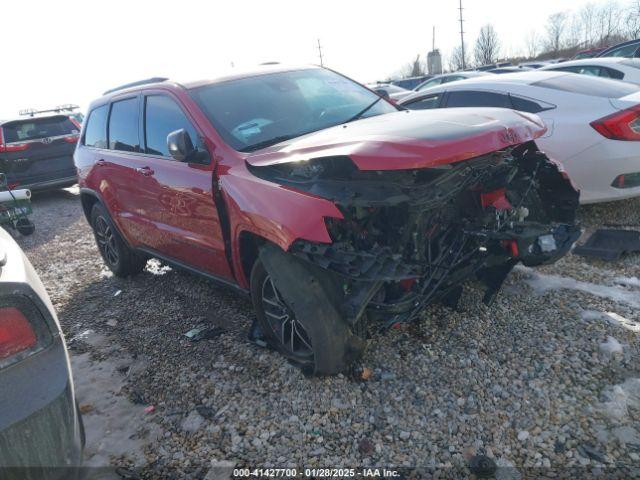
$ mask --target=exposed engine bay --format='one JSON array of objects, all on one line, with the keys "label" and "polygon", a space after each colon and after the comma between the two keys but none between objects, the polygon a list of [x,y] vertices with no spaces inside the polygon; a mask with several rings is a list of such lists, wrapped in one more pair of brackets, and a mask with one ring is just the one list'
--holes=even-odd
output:
[{"label": "exposed engine bay", "polygon": [[361,171],[346,157],[330,157],[249,168],[255,175],[335,202],[344,219],[326,218],[326,224],[333,243],[323,244],[297,240],[290,248],[291,253],[325,270],[339,285],[340,304],[347,320],[353,325],[366,311],[369,317],[381,320],[384,328],[399,322],[414,320],[427,304],[436,300],[455,306],[462,293],[462,283],[473,274],[486,285],[485,302],[490,305],[512,267],[519,262],[531,266],[554,262],[567,253],[580,234],[580,230],[574,223],[579,194],[559,166],[538,150],[533,141],[469,160],[428,168],[408,170]]}]

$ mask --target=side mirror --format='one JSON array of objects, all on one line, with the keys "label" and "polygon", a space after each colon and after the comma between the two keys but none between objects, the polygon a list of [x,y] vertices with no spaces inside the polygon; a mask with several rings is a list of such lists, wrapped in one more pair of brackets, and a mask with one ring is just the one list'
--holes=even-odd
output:
[{"label": "side mirror", "polygon": [[179,129],[168,134],[167,141],[168,151],[175,160],[183,162],[193,155],[196,150],[188,132],[184,129]]},{"label": "side mirror", "polygon": [[377,90],[376,89],[376,93],[383,98],[389,100],[390,98],[390,96],[387,90],[381,89]]}]

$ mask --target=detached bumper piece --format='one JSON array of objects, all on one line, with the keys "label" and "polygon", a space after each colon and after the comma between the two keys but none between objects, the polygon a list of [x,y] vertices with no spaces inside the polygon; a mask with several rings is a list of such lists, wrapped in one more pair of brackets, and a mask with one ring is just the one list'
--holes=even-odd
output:
[{"label": "detached bumper piece", "polygon": [[615,261],[619,259],[623,253],[640,252],[640,232],[631,230],[624,230],[602,229],[596,231],[587,241],[584,245],[576,247],[573,251],[575,254],[586,257],[597,258],[608,261]]}]

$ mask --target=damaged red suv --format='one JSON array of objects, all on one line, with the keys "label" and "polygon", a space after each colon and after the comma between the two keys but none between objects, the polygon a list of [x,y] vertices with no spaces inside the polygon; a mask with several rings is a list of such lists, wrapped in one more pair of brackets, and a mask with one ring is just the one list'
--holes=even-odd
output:
[{"label": "damaged red suv", "polygon": [[568,251],[580,232],[574,221],[579,196],[560,167],[536,148],[535,139],[546,131],[537,116],[503,109],[402,110],[359,84],[331,70],[315,67],[289,68],[274,66],[197,83],[177,83],[158,78],[119,87],[92,103],[75,155],[83,207],[104,261],[117,276],[140,273],[151,256],[251,293],[257,319],[252,332],[309,372],[330,374],[342,371],[363,353],[370,324],[385,329],[399,322],[416,321],[427,304],[437,301],[455,305],[462,292],[462,283],[473,275],[486,285],[485,302],[490,303],[513,266],[519,262],[532,266],[554,262]]}]

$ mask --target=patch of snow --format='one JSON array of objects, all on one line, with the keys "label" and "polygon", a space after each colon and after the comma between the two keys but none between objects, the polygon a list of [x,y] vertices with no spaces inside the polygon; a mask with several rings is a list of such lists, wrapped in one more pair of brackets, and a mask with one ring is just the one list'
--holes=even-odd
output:
[{"label": "patch of snow", "polygon": [[640,288],[640,279],[636,277],[618,277],[614,279],[615,284],[616,283],[624,286],[631,287]]},{"label": "patch of snow", "polygon": [[608,336],[606,342],[600,343],[599,347],[602,352],[607,355],[622,354],[623,352],[623,348],[619,341],[615,338],[611,336]]},{"label": "patch of snow", "polygon": [[110,360],[97,362],[92,361],[88,353],[72,355],[71,360],[76,396],[80,406],[89,406],[88,411],[82,415],[86,433],[85,466],[103,467],[109,465],[111,456],[126,455],[139,465],[145,462],[143,451],[146,444],[157,436],[158,428],[144,412],[144,406],[135,405],[119,393],[124,384],[124,376],[118,372],[118,364]]},{"label": "patch of snow", "polygon": [[624,383],[616,385],[605,390],[604,395],[605,400],[600,406],[603,412],[611,418],[617,420],[624,420],[629,414],[629,408],[640,409],[640,378],[629,378]]},{"label": "patch of snow", "polygon": [[101,278],[109,278],[113,277],[113,273],[108,268],[103,266],[99,274]]},{"label": "patch of snow", "polygon": [[640,297],[636,292],[632,292],[625,289],[604,285],[581,281],[568,277],[553,275],[540,274],[527,267],[519,266],[515,269],[528,275],[527,282],[536,293],[541,294],[551,290],[569,289],[579,291],[599,297],[606,298],[619,303],[623,303],[636,308],[640,308]]},{"label": "patch of snow", "polygon": [[162,265],[160,261],[156,259],[152,259],[148,261],[146,268],[147,271],[155,275],[164,275],[172,270],[171,266],[166,265]]},{"label": "patch of snow", "polygon": [[583,310],[581,313],[581,318],[584,320],[598,320],[602,319],[604,315],[603,312],[591,310]]},{"label": "patch of snow", "polygon": [[614,312],[606,312],[605,317],[609,322],[615,325],[622,327],[635,333],[640,333],[640,323],[633,320],[630,320]]}]

